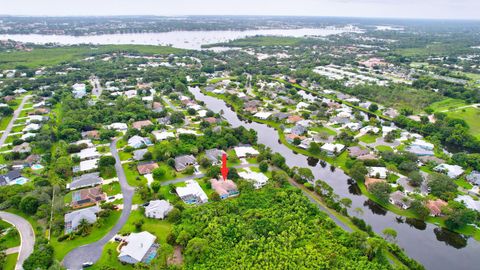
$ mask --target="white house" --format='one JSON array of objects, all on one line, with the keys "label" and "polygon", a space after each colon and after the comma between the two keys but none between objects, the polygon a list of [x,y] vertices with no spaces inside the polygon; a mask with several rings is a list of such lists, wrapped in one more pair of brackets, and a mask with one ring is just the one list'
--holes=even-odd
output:
[{"label": "white house", "polygon": [[446,173],[450,178],[454,179],[458,177],[464,173],[464,171],[462,167],[457,165],[441,164],[432,169],[437,172]]},{"label": "white house", "polygon": [[92,224],[96,222],[97,218],[96,214],[101,211],[101,209],[98,205],[78,210],[65,214],[64,218],[65,226],[65,233],[67,234],[72,232],[75,231],[82,221],[84,219],[87,223]]},{"label": "white house", "polygon": [[270,112],[257,112],[254,116],[254,117],[265,120],[266,119],[272,115],[272,113]]},{"label": "white house", "polygon": [[113,123],[109,125],[106,127],[109,129],[111,129],[119,131],[126,131],[128,128],[127,124],[123,123]]},{"label": "white house", "polygon": [[462,202],[467,208],[478,211],[480,212],[480,201],[475,201],[471,196],[467,195],[459,195],[458,197],[454,199],[454,200],[458,202]]},{"label": "white house", "polygon": [[258,189],[264,186],[265,186],[268,181],[268,177],[263,174],[264,173],[254,172],[252,171],[247,168],[247,170],[246,171],[238,172],[239,176],[244,179],[250,181],[252,181],[255,189]]},{"label": "white house", "polygon": [[175,138],[175,134],[173,132],[163,131],[153,131],[152,133],[155,137],[157,141],[162,141],[171,138]]},{"label": "white house", "polygon": [[155,241],[157,237],[148,232],[144,231],[139,233],[132,233],[123,241],[127,243],[121,249],[118,258],[122,262],[131,264],[135,264],[141,262],[145,262],[149,259],[147,255],[152,254],[148,252],[153,248],[155,248]]},{"label": "white house", "polygon": [[144,138],[140,136],[136,135],[133,135],[128,141],[128,146],[135,148],[135,149],[140,148],[148,144],[149,142]]},{"label": "white house", "polygon": [[185,181],[186,185],[185,187],[178,187],[177,186],[176,191],[178,195],[185,203],[190,204],[199,204],[208,202],[208,197],[199,184],[194,180],[187,180],[189,181]]},{"label": "white house", "polygon": [[164,200],[153,200],[149,202],[149,203],[145,208],[145,216],[151,218],[160,219],[164,219],[173,208],[173,207],[168,201]]},{"label": "white house", "polygon": [[411,146],[414,146],[419,147],[426,150],[433,150],[434,148],[434,144],[427,142],[424,140],[421,139],[417,139],[413,142],[412,142]]},{"label": "white house", "polygon": [[92,148],[86,148],[81,150],[79,153],[73,154],[73,156],[78,156],[80,159],[81,160],[95,159],[100,157],[100,154],[95,147],[90,147]]},{"label": "white house", "polygon": [[250,146],[237,146],[239,147],[235,147],[234,150],[238,158],[244,158],[248,156],[254,156],[259,154],[259,152],[257,150]]},{"label": "white house", "polygon": [[326,144],[322,145],[321,150],[325,151],[329,156],[335,155],[342,152],[344,150],[345,146],[346,145],[335,143],[324,143]]},{"label": "white house", "polygon": [[91,159],[89,160],[85,160],[80,162],[78,169],[80,172],[93,170],[98,168],[98,163],[99,159]]},{"label": "white house", "polygon": [[367,167],[369,177],[376,178],[385,179],[387,176],[388,171],[386,167]]},{"label": "white house", "polygon": [[32,131],[37,131],[42,127],[38,124],[33,123],[29,124],[22,130],[24,133]]}]

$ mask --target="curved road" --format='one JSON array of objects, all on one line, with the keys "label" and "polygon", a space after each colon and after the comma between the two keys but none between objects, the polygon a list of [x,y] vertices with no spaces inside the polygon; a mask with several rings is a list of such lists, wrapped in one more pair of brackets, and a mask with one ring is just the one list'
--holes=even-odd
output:
[{"label": "curved road", "polygon": [[14,111],[13,116],[7,127],[2,134],[1,138],[0,139],[0,148],[4,144],[13,127],[14,123],[19,116],[24,106],[27,101],[31,96],[29,94],[22,99],[21,103],[18,108]]},{"label": "curved road", "polygon": [[117,234],[127,221],[130,215],[132,204],[132,200],[134,193],[134,188],[128,185],[126,178],[116,146],[118,138],[111,142],[110,147],[111,153],[116,161],[115,167],[122,191],[123,197],[123,208],[121,216],[118,222],[104,237],[96,242],[76,248],[66,255],[63,261],[63,265],[68,269],[74,270],[78,270],[82,269],[82,264],[86,262],[97,262],[101,255],[104,247],[107,242],[108,242]]},{"label": "curved road", "polygon": [[30,256],[33,251],[35,242],[35,235],[33,229],[31,225],[28,221],[21,217],[17,215],[11,213],[0,211],[0,218],[5,221],[13,225],[19,232],[21,240],[20,249],[19,253],[15,267],[15,270],[19,270],[23,269],[23,264],[26,259]]}]

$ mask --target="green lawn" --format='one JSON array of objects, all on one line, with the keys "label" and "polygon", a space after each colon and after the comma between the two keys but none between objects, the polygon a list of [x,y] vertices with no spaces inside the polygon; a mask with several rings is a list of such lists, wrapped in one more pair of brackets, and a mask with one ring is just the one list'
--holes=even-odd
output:
[{"label": "green lawn", "polygon": [[108,218],[104,219],[99,219],[97,222],[101,224],[98,228],[95,224],[91,233],[85,237],[78,237],[72,240],[65,240],[59,243],[57,239],[58,236],[51,238],[51,243],[54,248],[55,252],[55,258],[60,261],[61,261],[66,254],[75,248],[84,245],[94,242],[102,238],[116,224],[121,214],[121,211],[113,211]]},{"label": "green lawn", "polygon": [[123,169],[124,169],[128,184],[131,186],[139,186],[142,184],[147,184],[147,182],[146,178],[139,174],[135,166],[132,167],[130,166],[135,164],[133,163],[122,164]]},{"label": "green lawn", "polygon": [[15,268],[16,263],[17,259],[18,253],[14,253],[6,256],[6,260],[4,266],[3,265],[3,270],[14,270]]},{"label": "green lawn", "polygon": [[378,137],[377,135],[367,134],[364,135],[360,137],[359,136],[359,141],[369,144],[372,143],[374,143]]},{"label": "green lawn", "polygon": [[99,261],[93,266],[89,269],[96,270],[100,270],[104,268],[105,266],[112,267],[109,269],[124,270],[129,270],[134,269],[132,265],[125,264],[125,265],[119,262],[118,258],[117,258],[119,254],[116,250],[118,246],[118,243],[114,242],[110,242],[106,244]]},{"label": "green lawn", "polygon": [[111,196],[122,193],[121,191],[121,187],[119,182],[114,182],[107,185],[103,185],[102,187],[102,189],[106,194],[107,192],[107,196]]},{"label": "green lawn", "polygon": [[133,155],[132,153],[128,153],[123,151],[119,151],[119,156],[121,161],[125,161],[130,159],[130,157],[131,159]]},{"label": "green lawn", "polygon": [[5,130],[7,127],[12,118],[12,116],[9,116],[1,118],[0,123],[0,130]]},{"label": "green lawn", "polygon": [[335,136],[336,134],[337,133],[333,130],[326,127],[314,127],[310,129],[313,131],[315,131],[321,133],[325,133],[329,135]]},{"label": "green lawn", "polygon": [[480,109],[471,107],[467,108],[448,112],[447,114],[449,117],[462,119],[466,121],[470,128],[469,131],[472,135],[480,139],[480,123],[479,119],[480,115]]},{"label": "green lawn", "polygon": [[383,145],[379,145],[375,147],[378,151],[382,152],[387,151],[393,151],[393,149],[389,146]]},{"label": "green lawn", "polygon": [[20,237],[18,232],[15,228],[15,227],[8,223],[2,220],[0,220],[0,225],[1,223],[2,227],[7,228],[8,232],[4,235],[0,236],[0,245],[6,248],[10,248],[19,246],[20,244]]},{"label": "green lawn", "polygon": [[444,111],[449,110],[455,109],[459,107],[466,106],[467,104],[462,100],[450,98],[446,98],[446,99],[434,103],[429,106],[429,108],[430,108],[436,112]]}]

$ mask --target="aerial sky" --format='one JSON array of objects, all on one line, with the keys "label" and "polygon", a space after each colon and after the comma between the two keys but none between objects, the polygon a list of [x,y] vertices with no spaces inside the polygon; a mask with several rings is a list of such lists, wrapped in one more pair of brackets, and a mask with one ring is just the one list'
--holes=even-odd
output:
[{"label": "aerial sky", "polygon": [[132,15],[285,15],[330,16],[401,18],[426,18],[449,19],[473,19],[480,20],[480,0],[0,0],[0,14],[7,15],[73,16]]}]

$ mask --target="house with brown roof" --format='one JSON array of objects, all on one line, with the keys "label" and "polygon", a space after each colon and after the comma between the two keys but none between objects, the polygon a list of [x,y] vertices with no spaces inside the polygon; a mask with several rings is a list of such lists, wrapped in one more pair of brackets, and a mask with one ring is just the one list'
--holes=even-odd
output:
[{"label": "house with brown roof", "polygon": [[203,120],[211,124],[215,124],[217,121],[218,120],[214,117],[206,117],[208,118],[204,118]]},{"label": "house with brown roof", "polygon": [[80,208],[94,205],[106,200],[106,196],[103,192],[101,188],[102,187],[91,187],[93,188],[84,189],[76,191],[72,194],[72,198],[71,207],[74,208]]},{"label": "house with brown roof", "polygon": [[237,187],[235,183],[231,180],[225,180],[211,179],[210,181],[212,188],[213,189],[214,189],[216,193],[218,193],[221,199],[225,199],[229,197],[238,196],[239,192]]},{"label": "house with brown roof", "polygon": [[96,139],[100,139],[100,134],[98,130],[89,130],[91,131],[86,131],[81,133],[82,138]]},{"label": "house with brown roof", "polygon": [[428,200],[425,206],[429,209],[431,217],[432,216],[441,216],[442,214],[442,208],[447,206],[448,204],[448,203],[440,199],[436,199],[436,200]]},{"label": "house with brown roof", "polygon": [[149,126],[154,124],[149,120],[143,120],[141,121],[137,121],[132,123],[132,127],[138,130],[142,129],[144,127]]},{"label": "house with brown roof", "polygon": [[305,120],[300,116],[296,115],[292,115],[288,117],[287,120],[288,123],[296,123],[302,120]]},{"label": "house with brown roof", "polygon": [[152,161],[150,162],[139,163],[137,166],[137,169],[140,174],[143,175],[152,173],[153,170],[159,167],[158,164]]}]

